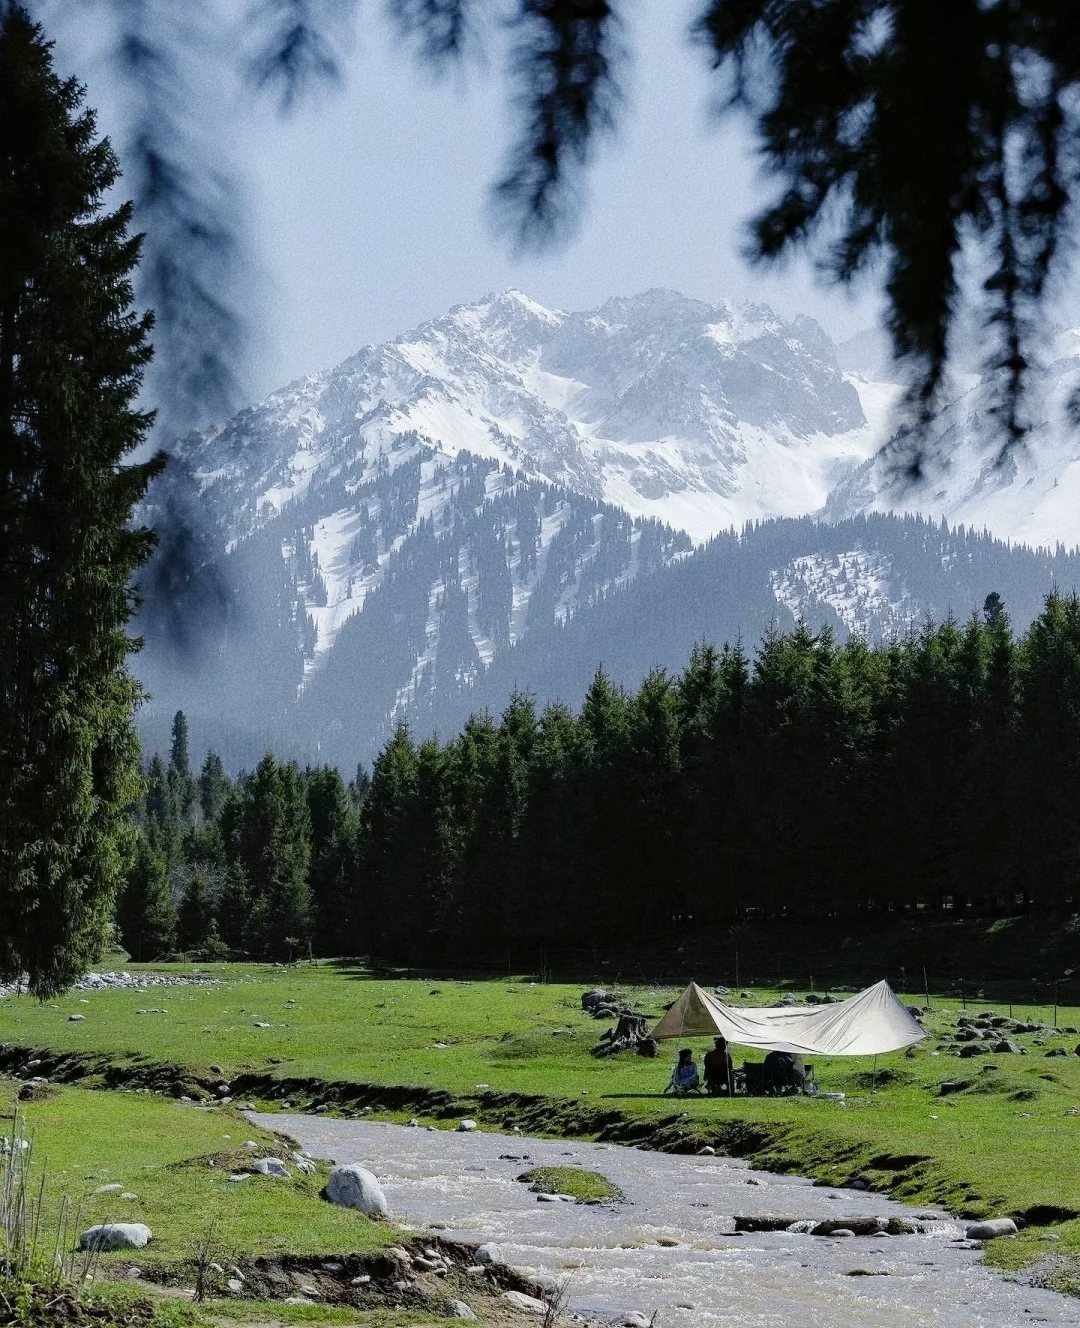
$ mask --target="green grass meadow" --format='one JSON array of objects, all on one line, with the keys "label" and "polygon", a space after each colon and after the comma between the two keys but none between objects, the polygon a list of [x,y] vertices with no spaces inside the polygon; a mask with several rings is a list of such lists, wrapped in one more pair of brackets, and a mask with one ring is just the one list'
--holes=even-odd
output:
[{"label": "green grass meadow", "polygon": [[[65,1195],[78,1230],[104,1222],[144,1222],[154,1231],[147,1253],[106,1255],[110,1261],[183,1260],[191,1257],[191,1243],[213,1230],[220,1254],[264,1254],[297,1250],[313,1253],[372,1250],[393,1239],[393,1228],[319,1199],[325,1175],[302,1176],[291,1163],[291,1180],[256,1175],[240,1183],[227,1180],[230,1172],[258,1157],[282,1151],[280,1138],[260,1130],[226,1107],[206,1110],[154,1095],[64,1087],[46,1101],[16,1103],[31,1142],[35,1178],[45,1177],[46,1229],[53,1225]],[[0,1086],[0,1105],[9,1118],[16,1106],[11,1080]],[[259,1151],[242,1148],[247,1139],[261,1144]],[[99,1193],[102,1186],[118,1184],[123,1189]]]},{"label": "green grass meadow", "polygon": [[[666,1046],[657,1061],[630,1055],[598,1060],[588,1053],[605,1025],[582,1014],[579,986],[533,984],[527,980],[379,980],[325,963],[291,968],[227,965],[203,969],[219,980],[214,985],[75,993],[43,1005],[24,997],[0,1001],[0,1042],[61,1051],[103,1052],[122,1064],[167,1063],[204,1074],[214,1064],[230,1079],[241,1072],[445,1089],[475,1107],[485,1091],[514,1092],[618,1112],[646,1123],[679,1116],[693,1144],[729,1138],[734,1125],[751,1138],[754,1161],[838,1181],[859,1174],[875,1187],[915,1203],[937,1201],[964,1215],[1023,1211],[1039,1204],[1080,1211],[1080,1035],[1012,1035],[1029,1054],[961,1059],[938,1048],[937,1034],[954,1025],[958,1002],[936,998],[926,1022],[931,1035],[912,1055],[896,1053],[873,1061],[821,1058],[814,1062],[820,1090],[846,1093],[844,1103],[814,1099],[661,1099],[675,1048]],[[178,1255],[193,1222],[219,1221],[237,1248],[328,1250],[380,1241],[385,1229],[318,1201],[319,1180],[227,1182],[219,1168],[176,1164],[225,1152],[255,1134],[229,1108],[208,1110],[151,1095],[66,1088],[52,1101],[24,1104],[38,1156],[55,1186],[85,1201],[87,1222],[125,1217],[150,1223],[160,1252]],[[627,987],[620,993],[658,1015],[675,990]],[[1080,1250],[1080,1221],[1056,1224],[1057,1252]],[[138,1202],[91,1194],[95,1187],[116,1180],[140,1195]],[[1051,1009],[1015,1006],[1016,1018],[1051,1022]],[[1080,1009],[1061,1007],[1058,1025],[1080,1025]],[[1070,1054],[1047,1057],[1058,1046]]]}]

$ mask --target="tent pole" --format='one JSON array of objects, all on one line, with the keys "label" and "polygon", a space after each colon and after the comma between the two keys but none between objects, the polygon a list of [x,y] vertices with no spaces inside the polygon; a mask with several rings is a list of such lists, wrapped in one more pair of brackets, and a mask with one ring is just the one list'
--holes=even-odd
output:
[{"label": "tent pole", "polygon": [[878,1057],[875,1053],[874,1060],[872,1082],[872,1093],[876,1092],[876,1079],[877,1061]]}]

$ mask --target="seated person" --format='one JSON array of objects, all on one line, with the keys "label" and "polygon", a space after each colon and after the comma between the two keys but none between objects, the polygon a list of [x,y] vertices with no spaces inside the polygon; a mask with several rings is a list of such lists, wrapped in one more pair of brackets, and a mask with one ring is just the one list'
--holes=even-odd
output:
[{"label": "seated person", "polygon": [[804,1086],[805,1076],[801,1058],[790,1052],[772,1051],[765,1056],[764,1068],[765,1091],[769,1093],[800,1092]]},{"label": "seated person", "polygon": [[699,1078],[698,1069],[693,1059],[692,1049],[684,1048],[679,1051],[679,1060],[674,1068],[669,1082],[669,1086],[676,1096],[682,1096],[688,1092],[695,1091],[699,1088]]},{"label": "seated person", "polygon": [[703,1062],[706,1091],[713,1095],[723,1092],[732,1093],[733,1087],[734,1067],[726,1039],[721,1036],[714,1039],[714,1048],[704,1055]]}]

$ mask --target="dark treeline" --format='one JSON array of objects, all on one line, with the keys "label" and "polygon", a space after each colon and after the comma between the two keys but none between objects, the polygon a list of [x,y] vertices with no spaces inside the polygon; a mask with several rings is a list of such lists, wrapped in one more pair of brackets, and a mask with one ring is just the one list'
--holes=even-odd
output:
[{"label": "dark treeline", "polygon": [[1000,597],[992,594],[979,618],[934,624],[876,648],[857,636],[839,645],[828,629],[767,633],[752,659],[739,647],[698,646],[680,676],[653,671],[633,693],[597,673],[579,712],[554,704],[538,714],[527,696],[514,695],[500,720],[474,715],[452,741],[416,743],[401,725],[365,775],[347,786],[335,769],[284,765],[268,754],[253,773],[231,782],[212,753],[197,778],[188,773],[185,722],[177,716],[169,764],[155,757],[139,814],[142,836],[119,918],[126,945],[144,956],[177,948],[281,957],[297,953],[377,953],[400,962],[429,963],[512,948],[615,947],[712,932],[738,918],[880,915],[890,911],[976,913],[1073,910],[1080,873],[1080,599],[1053,595],[1025,635],[1015,638]]}]

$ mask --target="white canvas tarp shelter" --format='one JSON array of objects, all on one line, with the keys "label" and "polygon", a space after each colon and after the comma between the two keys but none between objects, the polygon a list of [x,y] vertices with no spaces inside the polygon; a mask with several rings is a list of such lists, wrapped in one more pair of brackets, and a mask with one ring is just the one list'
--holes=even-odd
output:
[{"label": "white canvas tarp shelter", "polygon": [[865,1056],[900,1050],[928,1036],[898,999],[884,979],[852,997],[834,1004],[759,1008],[730,1006],[692,982],[651,1032],[652,1039],[723,1035],[730,1043],[761,1050],[832,1056]]}]

